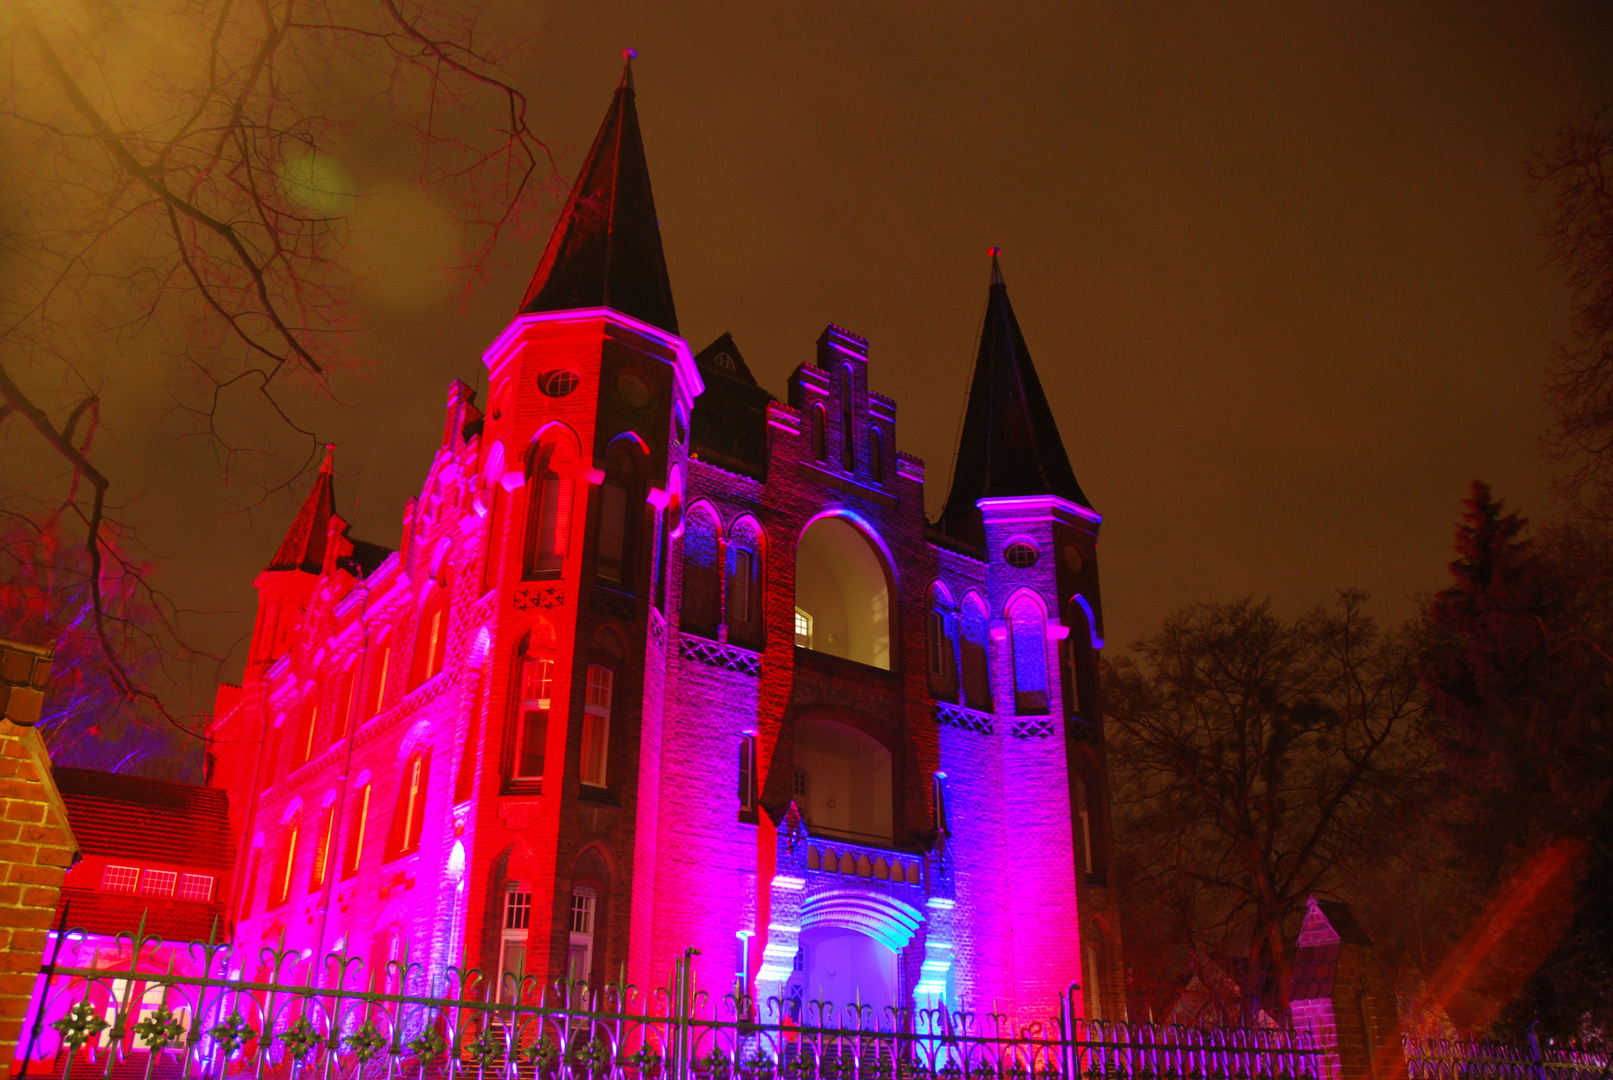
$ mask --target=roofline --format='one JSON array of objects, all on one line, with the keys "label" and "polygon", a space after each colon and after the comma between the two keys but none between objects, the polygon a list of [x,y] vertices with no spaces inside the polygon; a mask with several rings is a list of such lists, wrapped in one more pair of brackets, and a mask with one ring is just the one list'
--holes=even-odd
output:
[{"label": "roofline", "polygon": [[1102,523],[1102,515],[1096,511],[1057,495],[1029,495],[988,497],[976,500],[976,506],[984,514],[990,513],[1012,515],[1019,518],[1052,516],[1059,511],[1096,523]]},{"label": "roofline", "polygon": [[593,307],[518,314],[483,353],[482,359],[490,372],[505,359],[505,355],[528,327],[543,323],[583,323],[598,320],[617,324],[658,342],[673,350],[675,358],[673,366],[677,385],[689,406],[704,391],[704,384],[687,341],[677,335],[609,307]]}]

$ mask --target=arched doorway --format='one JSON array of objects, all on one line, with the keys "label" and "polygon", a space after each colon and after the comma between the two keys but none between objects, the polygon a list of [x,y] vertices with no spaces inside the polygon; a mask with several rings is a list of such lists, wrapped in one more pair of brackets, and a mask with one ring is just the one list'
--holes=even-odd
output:
[{"label": "arched doorway", "polygon": [[[820,1017],[808,1013],[804,1019],[842,1026],[892,1028],[891,1008],[905,1005],[908,994],[901,982],[899,959],[923,920],[923,914],[906,904],[885,895],[838,889],[810,897],[803,905],[796,969],[787,985],[786,996],[807,1002],[824,1001],[833,1005]],[[852,1009],[862,1011],[860,1023]]]},{"label": "arched doorway", "polygon": [[891,669],[889,588],[883,562],[867,536],[845,518],[830,515],[813,522],[802,535],[797,548],[795,617],[797,646],[887,670]]},{"label": "arched doorway", "polygon": [[857,728],[830,718],[797,719],[794,729],[794,799],[812,831],[838,834],[861,840],[887,841],[893,836],[892,756],[882,743]]}]

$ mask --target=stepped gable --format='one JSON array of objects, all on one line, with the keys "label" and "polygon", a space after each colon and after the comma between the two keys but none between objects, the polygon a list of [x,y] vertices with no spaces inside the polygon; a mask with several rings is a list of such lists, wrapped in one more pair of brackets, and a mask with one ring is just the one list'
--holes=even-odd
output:
[{"label": "stepped gable", "polygon": [[764,480],[767,456],[767,407],[776,399],[758,384],[730,333],[726,332],[694,357],[705,386],[703,393],[696,399],[691,419],[691,447],[696,457],[722,467]]},{"label": "stepped gable", "polygon": [[577,178],[519,308],[521,314],[574,309],[606,307],[676,335],[678,326],[635,104],[630,56],[610,107]]},{"label": "stepped gable", "polygon": [[946,533],[981,544],[984,538],[977,500],[990,497],[1052,495],[1091,510],[1091,506],[1078,483],[1012,307],[994,249],[988,302],[959,445],[951,489],[939,522]]},{"label": "stepped gable", "polygon": [[227,817],[227,797],[222,790],[83,769],[56,767],[53,771],[74,834],[84,854],[172,862],[223,869],[233,867],[234,853]]}]

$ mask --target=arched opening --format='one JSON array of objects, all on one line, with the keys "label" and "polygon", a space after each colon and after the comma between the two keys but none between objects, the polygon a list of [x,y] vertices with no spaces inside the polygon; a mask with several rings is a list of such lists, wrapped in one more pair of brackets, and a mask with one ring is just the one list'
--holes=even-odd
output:
[{"label": "arched opening", "polygon": [[687,516],[682,540],[683,568],[680,620],[681,629],[715,639],[719,627],[721,610],[720,525],[708,508],[700,506],[691,509]]},{"label": "arched opening", "polygon": [[957,686],[953,629],[954,621],[946,594],[939,586],[931,590],[929,609],[927,617],[927,641],[928,679],[931,696],[937,700],[956,701]]},{"label": "arched opening", "polygon": [[991,697],[987,642],[989,623],[986,607],[978,595],[972,593],[965,597],[960,612],[960,650],[964,701],[969,708],[984,712],[994,711]]},{"label": "arched opening", "polygon": [[762,576],[763,535],[760,526],[748,516],[736,522],[731,532],[727,553],[727,583],[726,587],[728,636],[729,642],[760,650],[763,644],[763,628],[760,587]]},{"label": "arched opening", "polygon": [[570,529],[574,497],[574,481],[572,477],[576,453],[574,442],[561,431],[554,431],[543,437],[533,449],[529,458],[526,479],[528,505],[524,551],[524,576],[528,579],[556,577],[561,573],[569,547]]},{"label": "arched opening", "polygon": [[605,463],[605,478],[599,489],[597,536],[595,551],[596,574],[603,580],[631,587],[637,580],[639,540],[642,533],[645,502],[642,489],[643,446],[634,435],[617,437],[607,452]]},{"label": "arched opening", "polygon": [[417,634],[412,684],[417,685],[431,678],[441,671],[445,660],[449,623],[451,599],[450,578],[446,560],[437,571],[422,603]]},{"label": "arched opening", "polygon": [[891,753],[882,743],[855,727],[833,720],[813,718],[796,721],[794,732],[794,781],[798,806],[813,831],[888,841],[892,835],[893,810]]},{"label": "arched opening", "polygon": [[866,535],[843,517],[829,516],[811,523],[798,543],[796,577],[797,645],[886,670],[890,669],[890,594],[883,562]]},{"label": "arched opening", "polygon": [[1031,597],[1023,595],[1009,607],[1008,616],[1014,685],[1015,711],[1017,715],[1045,715],[1048,711],[1045,621],[1041,606]]}]

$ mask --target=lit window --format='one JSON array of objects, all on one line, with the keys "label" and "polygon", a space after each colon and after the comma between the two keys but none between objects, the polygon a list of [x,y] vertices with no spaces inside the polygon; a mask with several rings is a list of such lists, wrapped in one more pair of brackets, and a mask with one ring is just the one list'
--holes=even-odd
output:
[{"label": "lit window", "polygon": [[529,511],[526,569],[528,577],[557,574],[562,570],[569,545],[569,528],[573,497],[573,479],[560,477],[545,467],[532,482]]},{"label": "lit window", "polygon": [[497,995],[499,1001],[514,1000],[518,995],[518,982],[526,977],[525,964],[530,923],[532,894],[530,886],[518,883],[510,885],[505,894],[504,920],[501,933]]},{"label": "lit window", "polygon": [[579,891],[573,894],[571,909],[571,933],[592,934],[594,929],[595,896],[589,892]]},{"label": "lit window", "polygon": [[201,902],[207,902],[212,901],[214,882],[213,876],[187,873],[181,876],[179,884],[179,898],[183,900]]},{"label": "lit window", "polygon": [[1005,561],[1017,568],[1028,568],[1037,562],[1039,555],[1038,549],[1028,542],[1016,541],[1008,545],[1004,553]]},{"label": "lit window", "polygon": [[142,878],[140,891],[142,895],[161,897],[170,897],[174,895],[178,874],[170,871],[146,870]]},{"label": "lit window", "polygon": [[135,892],[140,873],[138,868],[118,865],[106,865],[103,874],[101,889],[108,892],[131,893]]},{"label": "lit window", "polygon": [[575,981],[587,980],[592,969],[596,896],[591,888],[583,887],[575,890],[572,897],[567,972],[568,979]]},{"label": "lit window", "polygon": [[423,824],[427,784],[426,762],[423,753],[418,752],[411,756],[405,768],[404,781],[399,793],[397,837],[398,843],[396,854],[406,854],[415,851],[419,846]]},{"label": "lit window", "polygon": [[597,665],[589,665],[587,672],[586,696],[582,730],[581,783],[592,786],[604,786],[606,782],[606,761],[613,690],[614,673],[611,669]]},{"label": "lit window", "polygon": [[813,616],[797,606],[794,613],[795,643],[798,647],[813,649]]},{"label": "lit window", "polygon": [[271,906],[277,906],[286,902],[289,897],[293,868],[300,831],[300,827],[293,825],[285,835],[282,845],[273,883],[273,891]]},{"label": "lit window", "polygon": [[368,823],[368,815],[372,786],[367,783],[355,794],[344,876],[351,876],[357,871],[363,852],[367,835]]},{"label": "lit window", "polygon": [[518,744],[515,763],[515,776],[519,778],[541,779],[544,774],[544,766],[552,679],[553,661],[546,657],[524,657],[521,664]]},{"label": "lit window", "polygon": [[310,892],[318,892],[323,886],[327,876],[334,817],[334,809],[328,806],[323,812],[317,835],[315,851],[310,870],[310,879],[309,884]]}]

